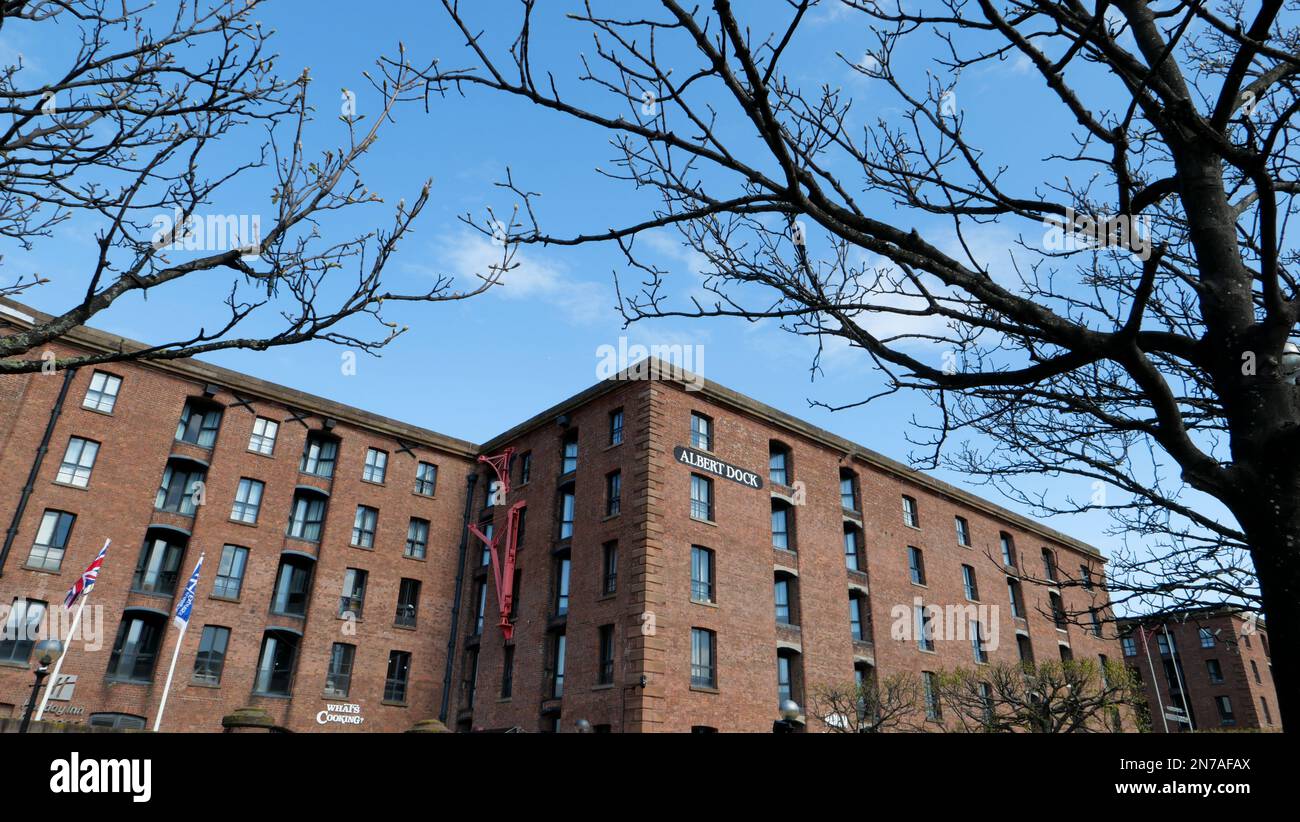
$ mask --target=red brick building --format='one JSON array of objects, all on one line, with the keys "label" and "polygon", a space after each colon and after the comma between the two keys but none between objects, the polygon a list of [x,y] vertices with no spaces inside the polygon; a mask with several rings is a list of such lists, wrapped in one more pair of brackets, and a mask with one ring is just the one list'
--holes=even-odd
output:
[{"label": "red brick building", "polygon": [[[0,604],[9,627],[62,614],[62,596],[108,536],[114,541],[87,613],[99,614],[99,650],[74,644],[50,701],[52,718],[131,726],[152,725],[177,635],[169,616],[200,551],[206,562],[164,720],[165,730],[217,730],[222,716],[250,704],[291,730],[402,730],[433,716],[460,730],[573,730],[582,722],[599,731],[767,731],[785,698],[804,706],[817,688],[893,671],[926,672],[1029,657],[1119,658],[1114,632],[1065,614],[1106,614],[1102,557],[1091,547],[727,389],[686,375],[604,381],[479,446],[196,361],[105,366],[0,378],[1,516],[8,525],[0,566]],[[503,529],[506,507],[525,501],[510,642],[503,640],[496,591],[482,545],[466,525]],[[31,687],[32,642],[0,639],[0,716],[19,714]],[[480,454],[496,454],[513,447],[510,494],[495,500]],[[80,328],[64,341],[82,351],[136,344]]]},{"label": "red brick building", "polygon": [[1272,674],[1267,631],[1264,621],[1253,614],[1233,613],[1217,608],[1184,611],[1159,618],[1121,620],[1118,624],[1124,659],[1145,685],[1151,730],[1155,732],[1182,732],[1192,730],[1229,729],[1282,730],[1276,714],[1277,700]]}]

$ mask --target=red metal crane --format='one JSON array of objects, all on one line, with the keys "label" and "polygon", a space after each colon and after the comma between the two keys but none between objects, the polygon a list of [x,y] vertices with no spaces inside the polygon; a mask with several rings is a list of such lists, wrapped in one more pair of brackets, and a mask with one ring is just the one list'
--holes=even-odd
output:
[{"label": "red metal crane", "polygon": [[[510,620],[514,595],[514,575],[520,514],[527,504],[521,499],[509,507],[506,514],[506,522],[502,542],[495,533],[491,539],[481,531],[473,522],[468,527],[487,547],[490,553],[491,567],[499,602],[500,626],[505,641],[512,639],[513,625]],[[506,448],[503,453],[492,456],[483,455],[478,458],[492,467],[498,479],[491,491],[491,499],[494,506],[500,501],[504,501],[510,490],[509,474],[514,448]],[[497,549],[500,542],[502,550]]]}]

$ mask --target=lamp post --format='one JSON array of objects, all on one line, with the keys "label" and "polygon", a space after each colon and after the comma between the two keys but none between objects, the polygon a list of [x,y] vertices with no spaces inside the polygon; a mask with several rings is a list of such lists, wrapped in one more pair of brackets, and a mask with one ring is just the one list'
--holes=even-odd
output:
[{"label": "lamp post", "polygon": [[592,727],[589,721],[584,718],[580,718],[575,723],[577,733],[592,733]]},{"label": "lamp post", "polygon": [[781,702],[780,708],[781,718],[773,722],[772,733],[794,733],[802,729],[803,725],[799,720],[802,710],[798,704],[790,699]]},{"label": "lamp post", "polygon": [[56,640],[44,640],[35,646],[36,652],[40,654],[34,673],[34,682],[30,699],[26,708],[19,730],[20,735],[28,732],[31,720],[37,704],[40,691],[43,682],[50,672],[50,666],[54,659],[54,655],[62,650],[61,643]]}]

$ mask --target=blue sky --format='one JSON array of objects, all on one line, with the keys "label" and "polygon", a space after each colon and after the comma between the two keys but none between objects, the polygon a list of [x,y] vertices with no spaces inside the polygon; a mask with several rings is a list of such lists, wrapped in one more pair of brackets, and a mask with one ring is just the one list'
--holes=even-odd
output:
[{"label": "blue sky", "polygon": [[[355,376],[341,373],[339,348],[325,344],[211,356],[219,364],[466,439],[482,441],[596,381],[597,348],[617,344],[621,334],[641,343],[688,343],[704,347],[706,377],[895,458],[908,460],[908,419],[931,413],[921,394],[893,396],[864,408],[832,413],[808,406],[811,399],[837,404],[857,401],[881,385],[867,358],[835,346],[815,382],[809,373],[815,342],[784,333],[772,324],[735,321],[666,321],[625,330],[615,309],[612,271],[627,271],[616,247],[574,249],[526,249],[504,287],[468,302],[400,308],[390,315],[411,329],[377,358],[361,355]],[[431,203],[391,263],[386,278],[394,288],[416,288],[436,271],[468,275],[495,251],[486,240],[467,231],[456,216],[511,202],[494,186],[510,164],[525,187],[538,192],[547,227],[559,232],[600,229],[647,213],[648,200],[592,172],[612,157],[605,135],[505,98],[480,94],[402,109],[362,167],[367,183],[389,200],[413,197],[426,177],[433,180]],[[359,15],[355,5],[325,0],[314,3],[273,3],[260,16],[272,28],[282,76],[310,66],[319,118],[308,136],[309,148],[330,148],[341,136],[337,112],[342,88],[356,89],[362,115],[375,99],[359,77],[381,53],[394,54],[400,38],[415,63],[438,56],[446,66],[467,62],[437,2],[372,3]],[[1014,173],[1034,178],[1045,139],[1068,125],[1021,63],[1010,62],[969,72],[962,80],[958,99],[973,131],[999,153],[1022,161]],[[896,111],[896,100],[846,67],[834,51],[860,55],[872,43],[860,19],[827,9],[816,12],[784,59],[793,79],[808,87],[825,83],[844,87],[864,121]],[[84,271],[93,254],[93,226],[71,223],[30,253],[4,246],[4,277],[36,272],[52,281],[21,298],[47,312],[63,309],[84,289]],[[124,301],[96,319],[96,326],[145,341],[157,341],[193,328],[200,302],[214,293],[203,281]],[[578,52],[591,50],[590,33],[561,14],[573,3],[557,3],[536,23],[537,58],[556,67],[562,88],[577,91]],[[58,68],[57,44],[10,24],[0,36],[0,57],[22,53],[36,79]],[[654,259],[686,287],[696,282],[692,258],[667,233],[646,239]],[[216,211],[255,212],[266,202],[267,181],[254,175],[229,189]],[[1107,549],[1106,517],[1092,515],[1051,520],[1050,525]],[[974,238],[989,262],[1005,260],[1016,230],[993,227]],[[385,211],[357,211],[339,230],[358,231],[383,222]],[[517,3],[470,3],[485,24],[503,12],[514,19]],[[1057,490],[1083,497],[1091,493],[1083,479],[1041,480]],[[952,244],[952,231],[940,223],[915,225],[939,244]],[[1013,504],[942,469],[939,477],[1014,508]],[[785,14],[785,3],[742,4],[746,12]],[[256,143],[251,135],[221,147],[236,158]]]}]

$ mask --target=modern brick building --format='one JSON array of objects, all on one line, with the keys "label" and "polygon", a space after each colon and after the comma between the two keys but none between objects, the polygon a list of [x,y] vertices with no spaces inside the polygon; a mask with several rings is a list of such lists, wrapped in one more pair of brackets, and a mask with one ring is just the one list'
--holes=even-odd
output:
[{"label": "modern brick building", "polygon": [[[716,384],[681,375],[641,379],[636,369],[600,383],[479,446],[203,363],[184,362],[89,366],[76,371],[0,378],[0,515],[8,525],[0,562],[0,602],[10,634],[0,642],[0,716],[19,714],[31,687],[32,644],[11,630],[62,613],[63,594],[109,536],[114,541],[91,602],[103,633],[98,651],[75,644],[52,695],[53,718],[128,726],[152,724],[178,633],[169,617],[200,550],[206,561],[163,729],[217,731],[222,716],[252,705],[289,730],[402,730],[433,716],[460,730],[573,730],[582,722],[601,732],[767,731],[785,698],[804,706],[817,688],[893,671],[930,672],[1029,657],[1119,658],[1114,633],[1063,614],[1106,614],[1102,556],[1080,542]],[[524,503],[508,643],[499,624],[498,592],[483,544],[466,526],[500,534],[509,507]],[[137,344],[84,327],[64,339],[70,350],[109,350]],[[491,471],[476,458],[513,448],[509,493],[492,495]],[[0,320],[21,325],[11,309]]]},{"label": "modern brick building", "polygon": [[1153,732],[1178,732],[1213,729],[1249,729],[1282,730],[1276,714],[1277,700],[1272,674],[1267,631],[1263,620],[1252,614],[1234,613],[1218,607],[1172,613],[1159,618],[1128,619],[1118,622],[1124,659],[1145,685],[1150,725]]}]

